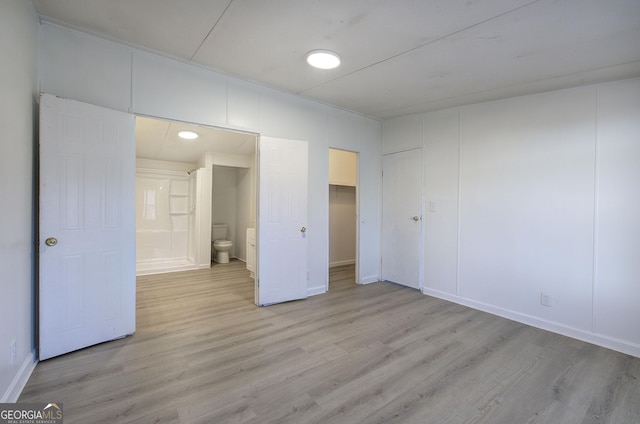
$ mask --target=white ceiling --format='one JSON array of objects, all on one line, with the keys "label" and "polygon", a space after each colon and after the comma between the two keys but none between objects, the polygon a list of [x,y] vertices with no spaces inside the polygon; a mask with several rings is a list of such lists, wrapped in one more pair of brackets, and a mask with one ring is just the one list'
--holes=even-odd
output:
[{"label": "white ceiling", "polygon": [[[32,0],[43,19],[176,58],[371,116],[384,118],[495,99],[640,75],[640,0],[268,0]],[[304,61],[305,54],[312,49],[332,49],[343,57],[343,65],[336,70],[324,71],[312,69]]]},{"label": "white ceiling", "polygon": [[[179,122],[175,122],[138,116],[136,120],[136,157],[140,158],[197,164],[206,152],[250,156],[254,154],[256,143],[256,135],[211,127]],[[189,130],[198,133],[199,137],[193,140],[186,140],[178,137],[178,131]]]}]

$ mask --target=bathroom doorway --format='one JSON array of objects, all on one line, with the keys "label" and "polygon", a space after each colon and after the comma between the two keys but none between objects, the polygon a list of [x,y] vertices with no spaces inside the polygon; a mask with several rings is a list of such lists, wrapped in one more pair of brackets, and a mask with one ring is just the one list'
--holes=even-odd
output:
[{"label": "bathroom doorway", "polygon": [[[256,134],[208,126],[141,116],[136,116],[136,274],[140,275],[208,268],[211,266],[212,248],[212,224],[227,224],[230,228],[228,233],[234,245],[232,256],[243,261],[247,260],[245,245],[247,228],[255,226],[256,208],[256,175],[255,171],[257,140]],[[244,170],[237,173],[244,176],[238,199],[234,199],[234,209],[239,215],[229,222],[214,222],[214,186],[213,181],[215,167]],[[189,131],[198,137],[190,139],[178,136],[181,131]]]},{"label": "bathroom doorway", "polygon": [[357,264],[358,252],[358,189],[357,184],[358,154],[351,151],[329,148],[329,203],[329,252],[328,289],[338,289],[347,285],[355,284],[358,280],[358,268]]},{"label": "bathroom doorway", "polygon": [[[243,164],[239,158],[233,167],[228,161],[226,165],[213,164],[212,204],[211,215],[213,232],[217,229],[223,239],[232,242],[228,254],[231,258],[237,258],[247,263],[247,268],[253,272],[255,263],[250,261],[251,249],[255,250],[255,234],[251,243],[250,229],[255,232],[256,223],[255,204],[256,191],[255,176],[255,154],[242,158]],[[216,255],[217,251],[212,253],[213,264],[224,263]],[[214,233],[213,240],[217,239]]]}]

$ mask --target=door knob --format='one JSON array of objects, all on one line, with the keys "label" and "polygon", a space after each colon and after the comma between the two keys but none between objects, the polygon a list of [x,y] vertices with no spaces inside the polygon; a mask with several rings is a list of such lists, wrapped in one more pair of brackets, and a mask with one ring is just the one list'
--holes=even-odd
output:
[{"label": "door knob", "polygon": [[307,229],[305,228],[307,227],[301,227],[300,230],[300,232],[305,233]]},{"label": "door knob", "polygon": [[412,218],[415,222],[419,221],[420,217],[418,216],[413,216]]},{"label": "door knob", "polygon": [[50,237],[46,239],[45,242],[46,245],[51,247],[57,245],[57,239],[53,237]]}]

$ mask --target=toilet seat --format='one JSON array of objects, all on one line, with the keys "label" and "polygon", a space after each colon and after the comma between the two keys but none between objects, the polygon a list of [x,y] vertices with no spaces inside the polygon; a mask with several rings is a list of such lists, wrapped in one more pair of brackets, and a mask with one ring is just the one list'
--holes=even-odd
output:
[{"label": "toilet seat", "polygon": [[215,240],[214,243],[214,248],[219,247],[230,247],[234,244],[233,243],[232,241],[224,240]]}]

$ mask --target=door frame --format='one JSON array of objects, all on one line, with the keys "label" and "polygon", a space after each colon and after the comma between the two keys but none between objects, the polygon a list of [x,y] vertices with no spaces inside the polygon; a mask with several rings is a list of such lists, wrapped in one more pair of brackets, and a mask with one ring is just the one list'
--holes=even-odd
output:
[{"label": "door frame", "polygon": [[254,289],[254,303],[257,303],[258,284],[259,268],[258,264],[259,238],[259,225],[260,195],[259,188],[260,184],[259,163],[259,156],[260,134],[252,131],[236,129],[220,126],[170,118],[154,115],[139,113],[131,113],[135,117],[140,117],[165,121],[180,123],[191,126],[198,126],[214,128],[225,131],[243,133],[255,136],[254,145],[254,177],[255,191],[254,195],[255,213],[256,247]]},{"label": "door frame", "polygon": [[[401,150],[388,152],[381,154],[380,158],[381,176],[381,202],[384,202],[384,157],[388,155],[398,154],[413,151],[420,152],[416,155],[420,158],[420,173],[419,178],[420,188],[419,211],[420,215],[418,245],[419,256],[418,259],[418,286],[416,289],[422,292],[424,287],[424,247],[425,223],[424,216],[425,212],[424,207],[424,163],[423,159],[424,149],[421,147],[414,147]],[[380,236],[380,276],[384,282],[383,268],[382,264],[383,260],[383,253],[382,248],[384,241],[384,233],[381,229]],[[385,218],[382,216],[385,204],[381,203],[380,213],[381,215],[381,226]]]},{"label": "door frame", "polygon": [[[365,283],[360,280],[360,266],[361,262],[360,253],[361,252],[360,245],[361,240],[360,235],[360,182],[360,151],[347,149],[338,147],[329,146],[327,151],[331,150],[331,149],[354,153],[356,156],[356,184],[355,188],[356,214],[355,218],[356,222],[355,259],[355,283],[360,285]],[[326,242],[327,247],[326,266],[325,291],[329,292],[329,273],[330,263],[329,259],[330,239],[329,231],[327,231]],[[327,230],[329,226],[329,202],[327,197]],[[329,181],[327,181],[327,187],[331,186],[330,185]],[[327,162],[327,170],[329,167],[329,162]]]},{"label": "door frame", "polygon": [[[255,152],[254,158],[255,176],[254,174],[255,192],[255,205],[256,253],[255,257],[254,284],[254,304],[259,305],[260,264],[260,211],[261,207],[260,202],[260,188],[261,184],[260,177],[260,143],[261,137],[267,137],[258,132],[237,129],[183,120],[170,118],[154,115],[139,113],[131,113],[135,117],[142,117],[180,123],[187,125],[210,127],[232,132],[239,132],[255,136],[254,152]],[[325,264],[328,271],[328,256]],[[284,137],[271,137],[276,138],[287,139]],[[328,286],[328,278],[326,283]],[[307,288],[307,296],[308,294],[308,286]]]},{"label": "door frame", "polygon": [[[260,176],[261,172],[260,168],[261,156],[261,139],[265,137],[277,139],[287,140],[287,138],[266,136],[256,132],[194,122],[139,113],[133,113],[133,117],[142,117],[180,123],[187,125],[215,128],[225,131],[234,132],[238,132],[251,135],[255,137],[254,144],[254,177],[255,191],[254,195],[255,213],[255,227],[256,231],[255,250],[254,287],[254,304],[259,305],[259,286],[261,281],[260,256],[260,236],[261,230],[260,226],[261,206],[260,200],[261,196],[261,180]],[[305,293],[308,297],[308,287],[305,287]],[[293,139],[288,140],[297,141]]]}]

